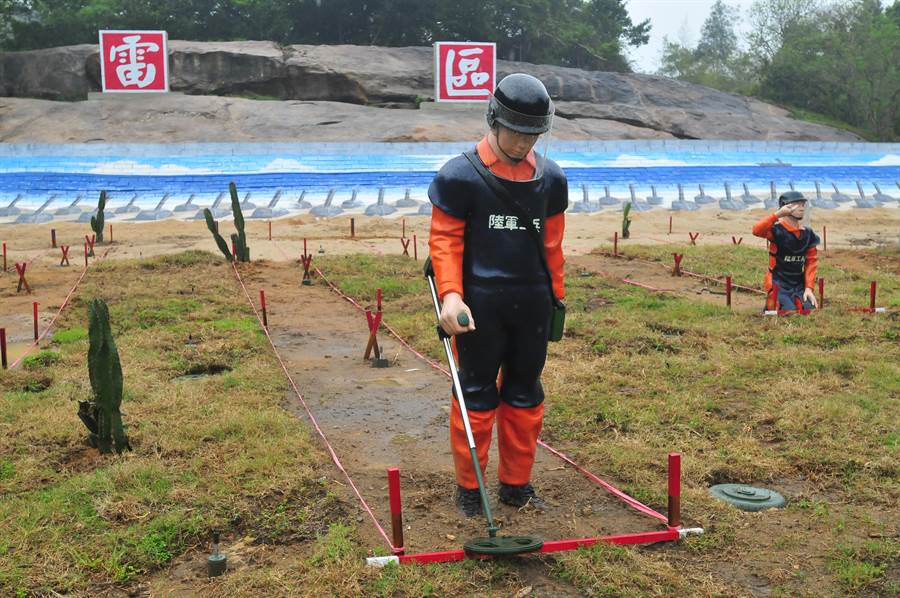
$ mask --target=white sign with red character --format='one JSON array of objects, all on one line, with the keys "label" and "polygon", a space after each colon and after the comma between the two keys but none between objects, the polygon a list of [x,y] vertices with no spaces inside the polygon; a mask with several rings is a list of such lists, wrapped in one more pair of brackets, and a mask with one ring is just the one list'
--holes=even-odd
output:
[{"label": "white sign with red character", "polygon": [[437,102],[460,102],[487,101],[495,89],[496,58],[496,45],[492,43],[462,42],[435,42],[435,97]]},{"label": "white sign with red character", "polygon": [[128,31],[107,30],[99,32],[102,92],[169,92],[167,41],[167,33],[163,31]]}]

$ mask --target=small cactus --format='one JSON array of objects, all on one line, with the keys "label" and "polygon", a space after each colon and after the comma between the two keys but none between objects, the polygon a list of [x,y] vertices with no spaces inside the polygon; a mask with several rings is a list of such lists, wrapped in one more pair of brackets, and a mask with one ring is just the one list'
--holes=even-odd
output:
[{"label": "small cactus", "polygon": [[622,238],[627,239],[630,235],[630,228],[631,220],[629,216],[632,205],[630,201],[624,205],[623,210],[622,233]]},{"label": "small cactus", "polygon": [[228,247],[227,243],[219,233],[217,224],[213,218],[210,209],[206,208],[204,211],[204,215],[208,228],[213,235],[217,245],[228,261],[232,261],[233,257]]},{"label": "small cactus", "polygon": [[104,220],[104,211],[106,203],[106,198],[107,196],[106,191],[101,191],[99,198],[97,211],[96,215],[91,217],[91,227],[95,234],[95,238],[97,242],[103,242]]},{"label": "small cactus", "polygon": [[93,402],[83,401],[79,403],[79,416],[91,432],[90,442],[104,454],[115,450],[118,454],[130,448],[124,429],[120,409],[123,392],[123,379],[121,365],[109,322],[109,312],[106,303],[99,299],[93,299],[89,305],[89,339],[88,364],[89,376],[94,398]]},{"label": "small cactus", "polygon": [[249,248],[247,245],[245,230],[245,224],[235,183],[232,182],[228,184],[231,197],[235,228],[237,229],[237,235],[231,235],[235,245],[235,250],[237,257],[237,261],[247,262],[250,261],[249,252]]}]

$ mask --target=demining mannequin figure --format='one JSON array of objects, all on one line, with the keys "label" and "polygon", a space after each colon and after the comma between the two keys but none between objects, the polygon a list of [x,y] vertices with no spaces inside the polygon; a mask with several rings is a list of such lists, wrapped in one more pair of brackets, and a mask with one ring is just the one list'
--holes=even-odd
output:
[{"label": "demining mannequin figure", "polygon": [[[493,427],[497,423],[499,501],[518,507],[529,505],[543,510],[544,506],[531,484],[531,472],[542,422],[544,394],[540,379],[546,356],[548,339],[561,335],[564,291],[562,242],[568,197],[567,181],[559,166],[547,158],[554,106],[542,82],[527,74],[512,74],[502,79],[490,100],[486,117],[490,129],[474,150],[446,162],[427,191],[433,207],[429,248],[442,304],[440,326],[454,338],[462,388],[482,471],[486,468]],[[458,405],[451,400],[450,436],[458,487],[456,505],[468,517],[482,513],[477,483]],[[457,317],[463,311],[469,318],[468,326],[460,326]]]},{"label": "demining mannequin figure", "polygon": [[[753,226],[752,233],[769,241],[769,268],[763,285],[767,293],[766,309],[790,311],[808,310],[818,307],[814,291],[817,269],[817,248],[819,237],[804,222],[809,220],[807,201],[801,192],[790,191],[779,196],[779,210],[762,219]],[[773,290],[777,285],[777,296]]]}]

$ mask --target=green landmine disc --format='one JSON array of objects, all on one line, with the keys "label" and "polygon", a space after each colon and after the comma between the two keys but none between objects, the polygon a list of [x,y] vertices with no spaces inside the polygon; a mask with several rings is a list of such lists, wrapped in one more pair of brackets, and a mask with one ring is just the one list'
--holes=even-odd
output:
[{"label": "green landmine disc", "polygon": [[534,536],[499,536],[495,537],[474,538],[464,543],[464,551],[470,554],[493,555],[512,555],[536,551],[540,549],[544,543],[542,539]]},{"label": "green landmine disc", "polygon": [[464,312],[460,312],[457,316],[457,321],[459,325],[467,327],[469,325],[470,321],[467,314]]},{"label": "green landmine disc", "polygon": [[772,490],[739,484],[718,484],[709,488],[710,494],[716,498],[726,501],[742,510],[749,511],[758,511],[770,508],[780,508],[785,506],[787,500],[780,494]]}]

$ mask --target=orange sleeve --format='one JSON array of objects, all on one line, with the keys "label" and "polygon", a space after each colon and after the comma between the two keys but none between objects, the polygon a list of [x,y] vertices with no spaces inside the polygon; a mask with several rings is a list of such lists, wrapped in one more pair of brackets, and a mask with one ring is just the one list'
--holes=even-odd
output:
[{"label": "orange sleeve", "polygon": [[806,259],[804,272],[805,280],[805,287],[807,288],[814,289],[817,275],[817,249],[813,247],[806,252]]},{"label": "orange sleeve", "polygon": [[465,220],[451,216],[433,205],[429,245],[439,297],[443,298],[446,293],[453,292],[463,295],[463,260]]},{"label": "orange sleeve", "polygon": [[752,226],[752,234],[755,236],[765,238],[770,241],[773,241],[773,237],[771,234],[772,227],[778,219],[777,215],[773,213],[765,217]]},{"label": "orange sleeve", "polygon": [[545,222],[545,235],[544,239],[545,251],[549,268],[551,273],[554,292],[557,298],[561,300],[565,298],[564,275],[564,268],[565,260],[562,247],[565,225],[565,212],[548,217]]}]

